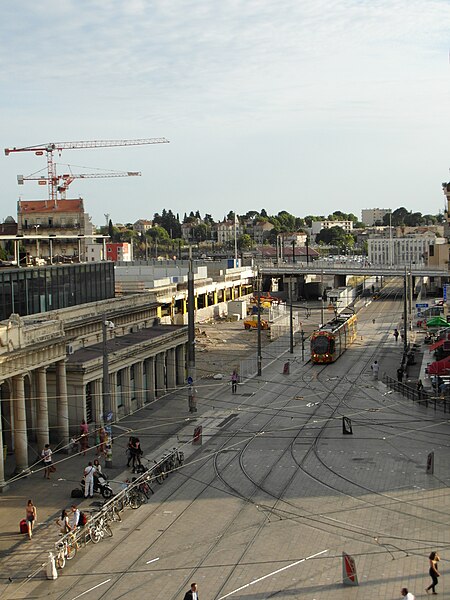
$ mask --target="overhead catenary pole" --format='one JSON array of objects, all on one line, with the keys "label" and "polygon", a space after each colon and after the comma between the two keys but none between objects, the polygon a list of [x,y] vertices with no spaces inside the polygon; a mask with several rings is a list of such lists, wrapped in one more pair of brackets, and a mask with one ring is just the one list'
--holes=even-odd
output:
[{"label": "overhead catenary pole", "polygon": [[291,277],[289,281],[289,285],[290,307],[290,354],[294,354],[294,331],[293,310],[293,298],[292,281],[293,277]]},{"label": "overhead catenary pole", "polygon": [[257,276],[257,375],[260,376],[262,375],[262,355],[261,332],[261,284],[260,275],[258,269]]},{"label": "overhead catenary pole", "polygon": [[192,252],[192,244],[189,247],[188,291],[188,345],[187,360],[188,382],[188,396],[189,412],[197,412],[195,389],[196,368],[195,361],[195,305],[194,282],[194,278]]},{"label": "overhead catenary pole", "polygon": [[109,380],[109,367],[107,343],[107,328],[109,327],[113,328],[114,326],[112,322],[107,320],[106,314],[102,314],[102,338],[103,342],[102,346],[103,368],[103,379],[102,383],[103,387],[103,411],[102,420],[107,438],[105,443],[106,453],[105,468],[112,468],[113,464],[112,445],[112,433],[111,424],[113,416],[111,409],[111,400]]},{"label": "overhead catenary pole", "polygon": [[235,261],[235,268],[237,265],[238,254],[237,245],[237,216],[235,212],[234,217],[234,241]]},{"label": "overhead catenary pole", "polygon": [[403,301],[404,299],[403,322],[403,331],[404,335],[403,339],[404,345],[404,356],[406,360],[408,345],[408,341],[407,310],[407,304],[408,300],[407,287],[407,277],[408,277],[406,264],[405,266],[404,275]]}]

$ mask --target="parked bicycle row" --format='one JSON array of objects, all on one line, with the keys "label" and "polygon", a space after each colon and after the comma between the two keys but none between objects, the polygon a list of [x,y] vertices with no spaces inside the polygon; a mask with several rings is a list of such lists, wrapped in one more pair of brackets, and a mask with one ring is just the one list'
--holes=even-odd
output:
[{"label": "parked bicycle row", "polygon": [[[90,542],[96,544],[104,538],[114,536],[110,524],[122,520],[121,513],[126,507],[136,509],[146,502],[154,492],[151,485],[155,483],[161,484],[173,472],[182,466],[184,462],[184,453],[176,448],[168,452],[158,461],[147,461],[147,468],[141,462],[139,475],[130,481],[126,480],[121,491],[110,498],[108,492],[104,503],[99,511],[82,513],[76,505],[72,505],[71,516],[64,510],[57,522],[62,537],[55,544],[55,562],[57,567],[61,569],[65,567],[66,562],[76,556],[78,549],[83,548]],[[93,488],[105,497],[104,490]],[[107,485],[113,494],[104,475],[105,481],[103,485]]]}]

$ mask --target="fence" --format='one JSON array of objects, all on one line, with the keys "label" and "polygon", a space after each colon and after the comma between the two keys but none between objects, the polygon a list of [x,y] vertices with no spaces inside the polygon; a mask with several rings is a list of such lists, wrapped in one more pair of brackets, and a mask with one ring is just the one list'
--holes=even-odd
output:
[{"label": "fence", "polygon": [[450,412],[450,398],[445,395],[439,396],[423,390],[420,391],[402,382],[400,382],[385,374],[383,376],[383,382],[391,389],[401,394],[407,398],[424,405],[428,407],[429,402],[433,405],[435,412],[438,408],[443,409],[444,413]]}]

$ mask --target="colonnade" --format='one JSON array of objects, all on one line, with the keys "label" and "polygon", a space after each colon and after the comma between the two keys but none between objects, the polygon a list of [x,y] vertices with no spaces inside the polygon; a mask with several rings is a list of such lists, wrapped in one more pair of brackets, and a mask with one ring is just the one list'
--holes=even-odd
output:
[{"label": "colonnade", "polygon": [[[70,390],[72,400],[69,407],[67,378],[73,376],[65,359],[52,364],[0,381],[0,452],[7,443],[9,451],[14,450],[17,473],[29,471],[28,452],[30,440],[36,443],[39,454],[47,443],[57,444],[59,448],[67,447],[70,437],[70,428],[77,431],[82,417],[98,425],[104,421],[104,400],[103,379],[98,370],[98,377],[88,380],[82,374],[76,391],[72,380]],[[156,398],[174,390],[185,383],[186,348],[184,343],[137,361],[131,356],[128,363],[122,357],[119,369],[114,370],[115,364],[110,364],[109,387],[114,421],[137,410]],[[86,384],[90,384],[92,396],[92,414],[87,414]],[[5,482],[3,452],[0,456],[0,490]],[[119,370],[121,387],[117,387]]]},{"label": "colonnade", "polygon": [[[0,460],[0,486],[4,484],[4,467],[3,450],[7,436],[14,450],[17,473],[29,471],[28,454],[29,431],[34,430],[39,453],[50,440],[49,409],[49,401],[47,387],[47,367],[41,367],[26,374],[18,374],[5,381],[0,381],[0,391],[9,386],[9,398],[0,397],[0,449],[2,453]],[[66,360],[56,362],[57,399],[55,399],[57,439],[61,446],[67,445],[69,438],[69,421],[66,371]],[[25,381],[28,376],[30,380],[30,387],[34,392],[33,397],[27,398],[25,391]],[[4,434],[2,425],[7,421],[8,431]],[[31,416],[31,423],[27,417],[27,411]],[[6,420],[6,411],[9,415]]]}]

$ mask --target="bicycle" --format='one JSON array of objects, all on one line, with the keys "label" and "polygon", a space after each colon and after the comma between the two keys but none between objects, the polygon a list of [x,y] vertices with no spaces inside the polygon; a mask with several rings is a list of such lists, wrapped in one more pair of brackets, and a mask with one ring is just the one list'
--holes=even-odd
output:
[{"label": "bicycle", "polygon": [[56,550],[55,563],[58,568],[63,569],[67,560],[70,560],[74,558],[77,552],[78,547],[78,543],[75,534],[69,533],[65,534],[64,538],[57,542],[55,550]]},{"label": "bicycle", "polygon": [[91,540],[94,544],[98,543],[101,539],[107,536],[112,538],[113,533],[107,521],[104,511],[102,511],[102,514],[91,523],[87,525],[88,529],[88,533]]}]

